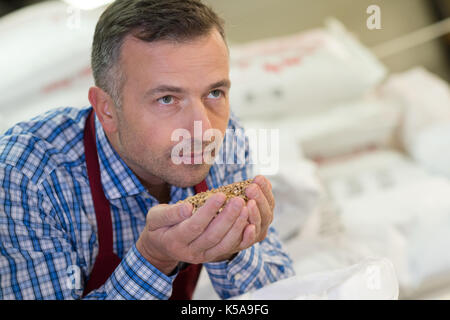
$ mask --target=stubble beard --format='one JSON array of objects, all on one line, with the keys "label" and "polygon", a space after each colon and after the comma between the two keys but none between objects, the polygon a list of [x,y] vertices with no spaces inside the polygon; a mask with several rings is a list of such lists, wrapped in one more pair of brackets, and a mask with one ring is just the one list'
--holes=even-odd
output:
[{"label": "stubble beard", "polygon": [[207,176],[212,165],[207,163],[195,164],[185,164],[183,163],[178,165],[173,162],[171,158],[171,150],[158,155],[152,152],[147,153],[137,152],[127,147],[134,145],[131,143],[126,143],[119,134],[119,142],[121,146],[122,154],[121,156],[128,166],[140,180],[148,181],[148,179],[159,180],[173,186],[184,188],[193,186],[199,183]]}]

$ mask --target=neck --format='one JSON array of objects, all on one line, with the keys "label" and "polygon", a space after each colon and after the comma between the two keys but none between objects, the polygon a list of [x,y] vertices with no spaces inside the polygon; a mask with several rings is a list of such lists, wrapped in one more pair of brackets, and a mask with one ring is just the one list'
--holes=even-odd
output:
[{"label": "neck", "polygon": [[143,181],[141,181],[143,185],[144,185],[151,195],[157,199],[160,204],[169,203],[171,198],[170,195],[170,185],[166,183],[161,184],[151,185]]}]

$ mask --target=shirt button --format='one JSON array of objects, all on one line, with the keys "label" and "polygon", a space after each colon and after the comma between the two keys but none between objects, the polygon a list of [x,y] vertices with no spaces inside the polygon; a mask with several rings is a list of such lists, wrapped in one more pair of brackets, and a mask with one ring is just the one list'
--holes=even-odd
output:
[{"label": "shirt button", "polygon": [[240,274],[236,274],[234,277],[235,280],[238,281],[239,281],[240,278],[241,280],[241,275]]}]

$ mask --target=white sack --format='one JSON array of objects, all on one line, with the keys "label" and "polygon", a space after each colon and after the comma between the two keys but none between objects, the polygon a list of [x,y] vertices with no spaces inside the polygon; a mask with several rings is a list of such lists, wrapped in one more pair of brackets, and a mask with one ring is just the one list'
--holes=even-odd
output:
[{"label": "white sack", "polygon": [[[273,225],[279,233],[280,237],[284,240],[298,233],[306,221],[316,210],[323,191],[317,176],[317,168],[315,164],[303,157],[301,147],[296,141],[289,128],[279,126],[279,122],[251,121],[243,121],[245,132],[249,140],[252,162],[254,166],[253,171],[255,175],[261,174],[265,176],[271,181],[276,202],[274,213]],[[261,148],[261,144],[268,145],[260,139],[266,135],[270,136],[274,130],[276,139],[271,139],[268,148]],[[257,134],[247,134],[251,131]]]},{"label": "white sack", "polygon": [[0,80],[0,115],[7,118],[20,110],[25,118],[21,118],[17,116],[11,118],[23,120],[27,119],[27,110],[31,110],[30,114],[34,114],[33,110],[42,107],[43,111],[62,106],[81,106],[88,103],[87,92],[93,81],[90,65],[90,54],[95,26],[103,8],[88,11],[76,10],[70,6],[59,1],[46,1],[41,3],[23,8],[1,18],[0,23],[0,37],[2,41],[2,49],[0,53],[0,68],[3,76]]},{"label": "white sack", "polygon": [[332,109],[313,115],[307,116],[288,114],[281,118],[260,120],[243,119],[244,127],[258,127],[279,130],[281,152],[286,150],[286,157],[293,158],[305,157],[316,160],[324,160],[338,156],[350,154],[358,151],[376,148],[385,148],[393,145],[396,131],[398,128],[402,110],[398,103],[388,98],[382,98],[374,94],[334,105]]},{"label": "white sack", "polygon": [[314,114],[329,108],[334,104],[358,97],[378,84],[385,76],[386,70],[370,51],[362,45],[342,27],[323,29],[316,29],[287,36],[261,40],[239,45],[230,45],[230,75],[233,85],[230,95],[230,105],[237,114],[243,118],[271,118],[284,115],[304,114]]},{"label": "white sack", "polygon": [[366,245],[375,254],[389,258],[395,264],[403,297],[410,296],[422,290],[429,289],[450,283],[450,259],[448,254],[450,222],[450,180],[431,175],[411,161],[394,152],[380,152],[371,153],[322,167],[319,171],[329,193],[336,205],[340,219],[346,234],[352,241]]},{"label": "white sack", "polygon": [[417,67],[402,73],[390,76],[385,84],[380,89],[384,96],[396,99],[403,105],[404,110],[404,119],[401,125],[401,140],[406,151],[418,162],[434,172],[441,173],[450,177],[450,89],[447,83],[435,75],[420,67]]},{"label": "white sack", "polygon": [[450,122],[445,123],[436,124],[422,131],[416,138],[412,151],[412,155],[415,160],[433,173],[441,174],[450,178]]},{"label": "white sack", "polygon": [[373,258],[364,260],[354,265],[340,269],[330,271],[314,273],[303,276],[296,276],[276,282],[257,290],[233,298],[233,300],[294,300],[317,299],[346,300],[364,300],[368,299],[372,300],[379,299],[385,300],[398,298],[398,284],[394,268],[392,264],[389,260],[381,258]]}]

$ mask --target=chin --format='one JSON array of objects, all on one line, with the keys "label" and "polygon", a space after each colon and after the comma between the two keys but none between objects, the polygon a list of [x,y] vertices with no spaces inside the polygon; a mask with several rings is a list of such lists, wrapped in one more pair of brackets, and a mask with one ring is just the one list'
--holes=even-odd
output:
[{"label": "chin", "polygon": [[174,169],[175,175],[171,175],[170,179],[167,180],[168,183],[177,187],[185,188],[194,186],[204,180],[208,174],[211,167],[211,164],[202,164],[200,165],[180,165],[183,167],[176,166]]}]

